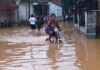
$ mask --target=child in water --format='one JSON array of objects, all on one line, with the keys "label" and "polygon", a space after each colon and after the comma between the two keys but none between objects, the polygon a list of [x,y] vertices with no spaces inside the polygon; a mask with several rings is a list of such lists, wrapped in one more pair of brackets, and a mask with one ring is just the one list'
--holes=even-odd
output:
[{"label": "child in water", "polygon": [[33,14],[32,14],[30,18],[29,19],[30,25],[32,30],[36,30],[36,23],[35,25],[36,19]]}]

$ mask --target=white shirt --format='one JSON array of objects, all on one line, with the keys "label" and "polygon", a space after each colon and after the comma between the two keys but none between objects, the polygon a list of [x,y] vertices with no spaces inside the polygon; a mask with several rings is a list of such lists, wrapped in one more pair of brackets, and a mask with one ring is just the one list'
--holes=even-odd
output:
[{"label": "white shirt", "polygon": [[35,17],[30,17],[29,21],[31,23],[29,24],[35,25],[36,19]]},{"label": "white shirt", "polygon": [[68,16],[68,15],[66,15],[65,17],[67,20]]}]

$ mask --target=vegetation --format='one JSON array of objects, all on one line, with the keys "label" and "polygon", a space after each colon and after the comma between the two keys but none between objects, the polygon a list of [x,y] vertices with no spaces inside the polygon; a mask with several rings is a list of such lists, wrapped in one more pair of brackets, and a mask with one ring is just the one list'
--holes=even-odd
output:
[{"label": "vegetation", "polygon": [[61,0],[62,6],[63,6],[63,10],[65,14],[70,12],[73,8],[74,6],[75,0]]},{"label": "vegetation", "polygon": [[100,35],[98,35],[97,34],[96,39],[100,39]]}]

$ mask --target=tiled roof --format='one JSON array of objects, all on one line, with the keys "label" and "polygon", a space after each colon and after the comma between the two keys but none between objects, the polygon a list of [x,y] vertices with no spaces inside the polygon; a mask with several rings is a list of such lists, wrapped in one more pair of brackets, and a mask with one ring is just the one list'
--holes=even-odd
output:
[{"label": "tiled roof", "polygon": [[49,0],[53,3],[61,6],[61,0]]}]

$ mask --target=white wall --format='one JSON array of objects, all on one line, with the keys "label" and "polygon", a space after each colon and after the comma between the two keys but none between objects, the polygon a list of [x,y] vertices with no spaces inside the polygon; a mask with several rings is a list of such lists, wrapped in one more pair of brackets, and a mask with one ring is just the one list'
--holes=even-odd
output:
[{"label": "white wall", "polygon": [[30,15],[33,14],[35,13],[32,11],[34,11],[33,6],[33,4],[31,4],[30,7]]},{"label": "white wall", "polygon": [[[18,8],[19,14],[19,21],[24,20],[28,20],[28,12],[29,8],[28,10],[28,4],[26,3],[20,3],[19,6],[19,10]],[[60,18],[62,17],[62,7],[55,4],[51,2],[47,3],[49,4],[49,15],[53,14],[52,13],[56,14],[57,17]],[[33,5],[31,5],[30,8],[30,14],[31,14],[35,13],[33,12],[34,8],[33,10]]]},{"label": "white wall", "polygon": [[19,21],[23,20],[27,20],[28,12],[28,8],[26,3],[20,3],[19,6]]},{"label": "white wall", "polygon": [[[80,20],[79,15],[77,12],[77,16],[78,22],[77,24],[74,24],[75,29],[85,35],[86,35],[87,31],[86,26],[85,24],[85,27],[80,26],[79,23],[79,18]],[[86,21],[86,13],[85,15],[85,23]]]},{"label": "white wall", "polygon": [[49,4],[49,15],[53,13],[56,14],[57,17],[61,17],[62,15],[62,7],[59,6],[51,2],[47,3]]},{"label": "white wall", "polygon": [[[29,8],[28,10],[28,4],[26,3],[20,3],[19,6],[19,10],[18,8],[19,12],[19,21],[24,20],[28,20],[28,12]],[[30,9],[30,14],[33,14],[33,6],[31,4]]]}]

